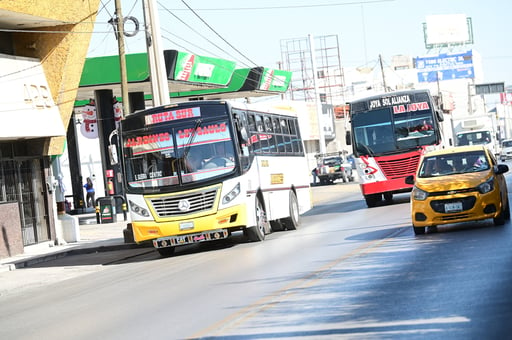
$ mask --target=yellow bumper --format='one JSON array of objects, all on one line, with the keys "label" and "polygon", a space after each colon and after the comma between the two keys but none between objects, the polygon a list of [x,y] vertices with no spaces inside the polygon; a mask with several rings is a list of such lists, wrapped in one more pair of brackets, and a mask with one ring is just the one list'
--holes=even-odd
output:
[{"label": "yellow bumper", "polygon": [[137,243],[164,237],[191,234],[206,231],[244,227],[247,223],[247,215],[245,205],[239,205],[230,208],[219,210],[215,213],[206,215],[202,214],[196,214],[185,217],[181,216],[178,218],[170,218],[160,222],[152,221],[132,221],[132,226],[134,238]]}]

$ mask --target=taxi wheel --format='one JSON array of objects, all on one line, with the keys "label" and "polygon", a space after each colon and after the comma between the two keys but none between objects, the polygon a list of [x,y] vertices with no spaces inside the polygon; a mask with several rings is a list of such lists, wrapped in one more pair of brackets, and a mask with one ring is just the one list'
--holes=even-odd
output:
[{"label": "taxi wheel", "polygon": [[413,226],[413,228],[415,235],[421,235],[425,233],[425,227],[417,227]]},{"label": "taxi wheel", "polygon": [[502,210],[499,215],[495,218],[493,220],[495,226],[500,226],[505,224],[506,220],[509,220],[510,218],[510,211],[509,204],[508,202],[503,206]]},{"label": "taxi wheel", "polygon": [[175,247],[167,247],[163,248],[157,248],[158,253],[163,257],[169,257],[173,255],[175,251]]}]

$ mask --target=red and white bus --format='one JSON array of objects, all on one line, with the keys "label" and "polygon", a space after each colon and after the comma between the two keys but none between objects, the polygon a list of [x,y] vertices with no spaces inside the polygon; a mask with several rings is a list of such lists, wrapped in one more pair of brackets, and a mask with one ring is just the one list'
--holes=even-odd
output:
[{"label": "red and white bus", "polygon": [[442,131],[441,124],[443,116],[429,90],[409,90],[407,91],[391,92],[349,102],[350,112],[351,132],[347,137],[347,142],[352,144],[361,190],[368,207],[375,207],[383,198],[387,201],[392,201],[393,194],[411,191],[413,185],[406,184],[404,180],[407,176],[415,174],[422,154],[426,151],[440,145],[442,138]]},{"label": "red and white bus", "polygon": [[124,182],[135,242],[151,241],[163,256],[172,255],[176,246],[225,238],[235,231],[243,231],[250,240],[261,241],[272,231],[297,228],[300,215],[311,208],[311,200],[308,168],[296,115],[258,110],[244,103],[221,101],[191,101],[149,109],[129,115],[122,122],[120,134],[123,146]]}]

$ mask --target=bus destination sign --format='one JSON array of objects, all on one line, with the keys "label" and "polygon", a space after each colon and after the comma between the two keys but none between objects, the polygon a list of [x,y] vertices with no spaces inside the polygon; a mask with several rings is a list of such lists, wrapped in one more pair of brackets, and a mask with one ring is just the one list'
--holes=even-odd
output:
[{"label": "bus destination sign", "polygon": [[157,124],[169,121],[190,118],[201,117],[200,107],[194,107],[192,108],[186,108],[177,110],[165,111],[152,114],[148,114],[145,118],[145,125],[150,125]]},{"label": "bus destination sign", "polygon": [[411,97],[407,94],[403,95],[384,97],[369,100],[369,109],[371,110],[380,108],[385,107],[393,107],[393,113],[396,114],[406,112],[411,112],[430,109],[429,103],[425,101],[421,102],[412,102]]}]

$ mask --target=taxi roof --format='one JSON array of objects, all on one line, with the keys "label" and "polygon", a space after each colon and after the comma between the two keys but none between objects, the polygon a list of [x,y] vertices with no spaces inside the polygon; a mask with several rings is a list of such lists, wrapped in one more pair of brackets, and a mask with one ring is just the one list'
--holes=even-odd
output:
[{"label": "taxi roof", "polygon": [[453,147],[442,149],[431,151],[425,154],[425,156],[435,156],[444,155],[463,152],[479,151],[486,150],[486,147],[482,145],[469,145],[465,146],[461,146]]}]

